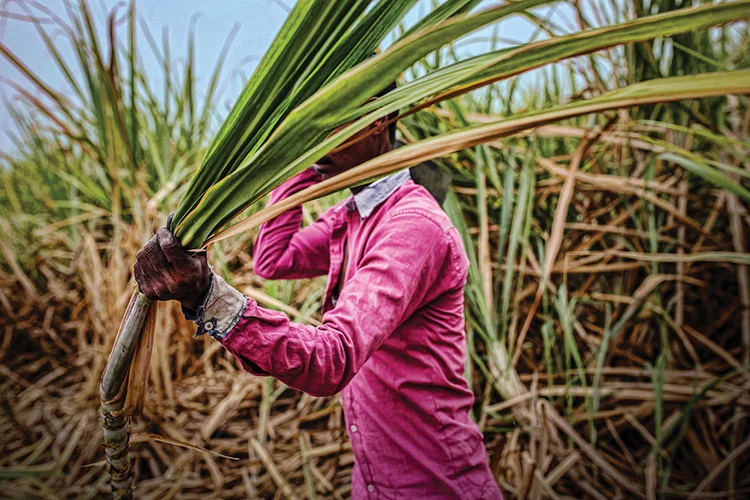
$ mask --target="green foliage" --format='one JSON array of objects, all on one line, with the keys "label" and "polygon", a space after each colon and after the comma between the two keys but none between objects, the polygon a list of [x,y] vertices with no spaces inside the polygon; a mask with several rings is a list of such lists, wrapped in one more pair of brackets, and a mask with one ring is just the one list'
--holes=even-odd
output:
[{"label": "green foliage", "polygon": [[[69,9],[67,22],[46,11],[62,34],[55,43],[41,22],[32,20],[55,66],[65,78],[68,89],[53,89],[0,43],[0,52],[33,84],[29,92],[19,84],[11,83],[20,92],[21,102],[11,107],[16,127],[14,156],[5,158],[10,167],[2,171],[8,204],[1,200],[3,218],[21,214],[35,214],[40,224],[70,217],[94,221],[104,216],[142,224],[146,216],[153,216],[154,209],[147,206],[150,200],[157,208],[173,206],[206,147],[217,96],[217,85],[227,50],[236,32],[232,31],[217,61],[205,93],[198,91],[195,75],[194,33],[190,33],[185,70],[179,73],[169,63],[169,48],[165,40],[162,50],[152,44],[153,55],[163,63],[164,94],[159,96],[152,79],[142,70],[139,49],[136,45],[136,21],[134,4],[129,7],[127,18],[127,41],[119,40],[114,25],[117,8],[108,17],[110,27],[103,47],[87,4],[83,2],[80,9]],[[60,47],[63,41],[73,46],[72,57],[65,58]],[[197,94],[205,95],[200,106],[194,101]],[[73,97],[64,97],[70,89]],[[52,164],[55,168],[38,168]]]}]

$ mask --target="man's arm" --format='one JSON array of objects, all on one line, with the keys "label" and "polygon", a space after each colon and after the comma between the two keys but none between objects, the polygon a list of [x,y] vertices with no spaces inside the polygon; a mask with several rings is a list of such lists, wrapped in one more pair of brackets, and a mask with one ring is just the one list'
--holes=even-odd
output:
[{"label": "man's arm", "polygon": [[[271,279],[297,279],[325,275],[329,267],[329,244],[331,231],[326,215],[322,216],[312,225],[300,230],[303,216],[302,207],[298,206],[261,225],[255,242],[254,253],[254,270],[260,277]],[[320,181],[322,177],[311,169],[307,169],[283,184],[273,191],[269,201],[269,206]]]},{"label": "man's arm", "polygon": [[[371,235],[371,243],[358,270],[344,286],[335,308],[323,316],[323,324],[317,328],[291,322],[285,314],[265,309],[227,284],[219,276],[213,276],[209,289],[194,318],[199,325],[199,334],[206,332],[215,338],[239,360],[245,370],[258,375],[271,375],[290,386],[317,396],[332,395],[342,390],[363,365],[401,323],[415,312],[427,295],[459,284],[462,277],[453,240],[436,222],[418,213],[410,212],[394,215]],[[438,276],[446,276],[438,283]],[[441,274],[443,268],[450,272]]]}]

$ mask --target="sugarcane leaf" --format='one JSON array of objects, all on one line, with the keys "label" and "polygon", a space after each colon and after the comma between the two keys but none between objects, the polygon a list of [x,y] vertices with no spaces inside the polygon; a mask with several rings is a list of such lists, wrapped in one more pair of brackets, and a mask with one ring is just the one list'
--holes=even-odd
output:
[{"label": "sugarcane leaf", "polygon": [[232,171],[251,151],[258,149],[282,114],[282,104],[321,55],[326,53],[353,23],[369,4],[367,0],[342,0],[335,2],[315,0],[299,0],[291,11],[281,29],[246,85],[208,150],[200,167],[182,199],[175,216],[175,225],[198,203],[202,194],[228,172]]},{"label": "sugarcane leaf", "polygon": [[[177,225],[176,234],[188,248],[198,247],[214,231],[290,176],[302,170],[384,115],[431,96],[430,102],[454,96],[482,85],[515,75],[547,63],[623,43],[652,38],[663,34],[694,30],[750,16],[750,1],[675,11],[614,26],[553,39],[510,50],[506,49],[453,64],[416,80],[369,104],[364,102],[412,63],[436,48],[483,25],[542,3],[532,0],[498,7],[470,16],[460,16],[402,40],[383,54],[365,62],[333,81],[291,112],[266,143],[244,162],[241,167],[208,189],[192,211]],[[326,139],[327,134],[336,127],[356,117],[354,122]]]},{"label": "sugarcane leaf", "polygon": [[698,160],[696,155],[684,156],[669,152],[659,154],[658,158],[677,164],[690,172],[712,184],[718,188],[726,190],[736,195],[747,203],[750,203],[750,192],[740,184],[714,168]]},{"label": "sugarcane leaf", "polygon": [[652,80],[636,84],[604,94],[594,99],[574,103],[546,110],[535,111],[512,119],[499,121],[439,135],[395,150],[364,163],[359,166],[312,186],[258,212],[241,222],[209,239],[206,245],[249,230],[295,206],[356,184],[386,175],[397,170],[480,144],[523,132],[545,124],[582,115],[641,105],[730,94],[750,94],[750,70],[731,71]]}]

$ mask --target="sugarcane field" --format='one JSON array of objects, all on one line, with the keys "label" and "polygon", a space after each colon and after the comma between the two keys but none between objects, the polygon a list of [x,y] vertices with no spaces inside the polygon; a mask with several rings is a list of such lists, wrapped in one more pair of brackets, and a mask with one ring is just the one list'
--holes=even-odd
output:
[{"label": "sugarcane field", "polygon": [[0,499],[639,499],[738,500],[750,497],[750,0],[160,0],[6,0],[0,6]]}]

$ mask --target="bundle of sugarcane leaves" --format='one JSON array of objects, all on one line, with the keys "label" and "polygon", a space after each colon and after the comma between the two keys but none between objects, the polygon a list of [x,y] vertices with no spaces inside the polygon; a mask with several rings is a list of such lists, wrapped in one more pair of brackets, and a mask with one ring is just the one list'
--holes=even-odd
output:
[{"label": "bundle of sugarcane leaves", "polygon": [[[187,249],[201,249],[214,242],[256,226],[295,205],[439,156],[566,118],[643,104],[750,92],[750,71],[737,71],[653,80],[603,94],[593,99],[452,132],[397,149],[303,191],[230,227],[231,220],[287,179],[306,168],[378,120],[399,110],[410,113],[435,103],[553,62],[619,45],[702,29],[750,17],[750,1],[746,0],[674,11],[515,47],[491,51],[430,71],[375,100],[371,99],[421,59],[460,38],[487,25],[551,2],[547,0],[520,0],[477,11],[478,0],[446,0],[408,30],[387,49],[373,56],[389,33],[395,29],[417,0],[298,0],[216,136],[180,202],[170,228]],[[128,419],[142,408],[150,358],[156,310],[147,298],[136,290],[130,301],[102,379],[101,394],[108,467],[115,497],[131,496],[132,482],[128,452]],[[718,170],[712,173],[720,179],[727,177]]]}]

